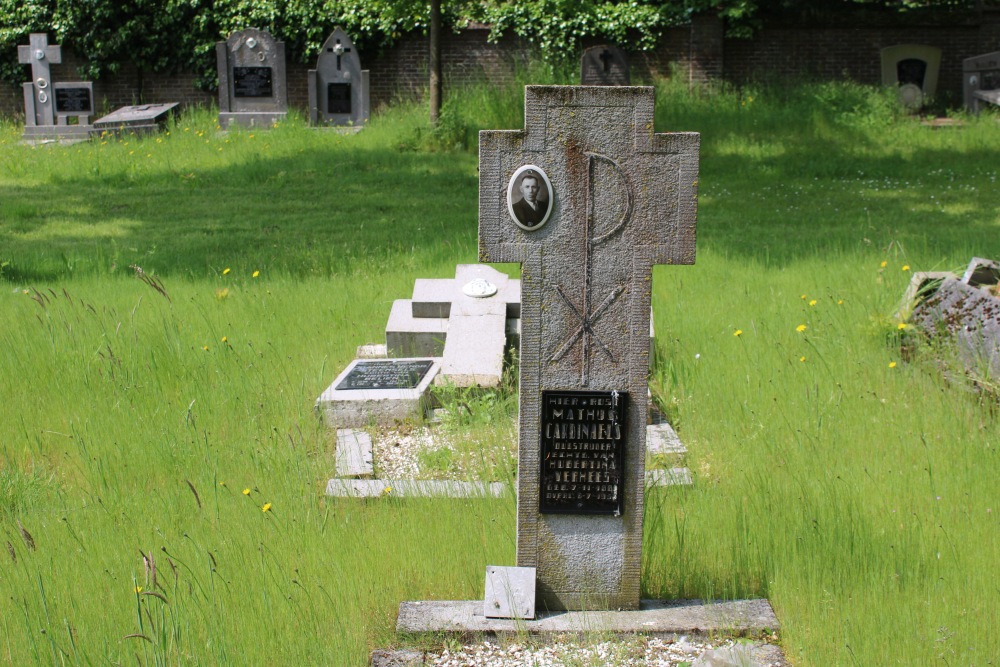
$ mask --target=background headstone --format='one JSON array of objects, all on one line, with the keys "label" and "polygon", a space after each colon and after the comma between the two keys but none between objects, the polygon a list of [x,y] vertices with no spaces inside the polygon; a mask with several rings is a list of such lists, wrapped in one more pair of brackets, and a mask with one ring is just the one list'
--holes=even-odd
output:
[{"label": "background headstone", "polygon": [[95,121],[93,125],[92,133],[97,134],[103,133],[116,134],[132,133],[141,135],[158,132],[163,129],[178,103],[165,103],[128,106],[119,109]]},{"label": "background headstone", "polygon": [[974,113],[978,113],[982,102],[986,101],[996,105],[1000,103],[1000,51],[977,56],[963,60],[963,101],[966,108]]},{"label": "background headstone", "polygon": [[908,44],[882,48],[881,55],[882,84],[888,86],[899,86],[899,101],[908,109],[920,109],[936,92],[941,59],[941,49],[932,46]]},{"label": "background headstone", "polygon": [[225,42],[217,42],[216,48],[219,83],[219,124],[224,130],[234,123],[248,127],[253,126],[268,127],[287,116],[287,96],[285,47],[283,42],[277,41],[267,31],[251,28],[232,33]]},{"label": "background headstone", "polygon": [[361,69],[360,59],[351,38],[338,26],[326,40],[318,57],[316,68],[308,71],[308,84],[310,119],[312,125],[360,126],[367,122],[369,117],[369,71]]},{"label": "background headstone", "polygon": [[[480,259],[485,262],[522,262],[517,545],[517,566],[536,567],[540,605],[548,609],[636,609],[639,603],[643,505],[651,276],[653,264],[690,264],[694,262],[699,135],[695,133],[653,134],[654,96],[653,88],[530,86],[525,89],[525,131],[485,131],[480,133]],[[552,187],[551,215],[544,227],[524,228],[512,219],[508,202],[510,181],[527,165],[547,177]],[[543,443],[560,456],[543,459]]]},{"label": "background headstone", "polygon": [[581,85],[612,86],[630,86],[630,72],[627,56],[622,50],[613,45],[600,45],[586,49],[581,59]]},{"label": "background headstone", "polygon": [[51,77],[51,65],[62,63],[61,46],[49,45],[47,35],[43,33],[31,33],[28,46],[18,46],[18,62],[31,66],[31,81],[23,84],[25,108],[25,139],[58,138],[85,138],[89,136],[89,119],[94,113],[93,83],[89,82],[52,82]]}]

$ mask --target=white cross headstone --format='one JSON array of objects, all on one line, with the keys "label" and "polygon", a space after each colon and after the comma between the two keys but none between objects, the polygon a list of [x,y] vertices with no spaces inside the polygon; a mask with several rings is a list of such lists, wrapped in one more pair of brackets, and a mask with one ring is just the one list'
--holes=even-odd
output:
[{"label": "white cross headstone", "polygon": [[[695,133],[653,133],[654,89],[639,87],[528,86],[525,95],[525,130],[480,133],[479,241],[481,262],[521,262],[520,412],[518,474],[517,566],[537,568],[539,603],[543,609],[636,609],[639,604],[652,265],[694,263],[699,136]],[[525,199],[545,215],[531,220],[520,214]]]}]

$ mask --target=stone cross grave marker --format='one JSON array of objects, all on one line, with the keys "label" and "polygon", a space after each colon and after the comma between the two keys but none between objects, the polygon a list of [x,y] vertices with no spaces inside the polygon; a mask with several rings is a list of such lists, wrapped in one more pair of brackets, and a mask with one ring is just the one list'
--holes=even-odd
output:
[{"label": "stone cross grave marker", "polygon": [[599,45],[587,49],[581,59],[581,85],[603,85],[626,86],[630,84],[630,72],[627,56],[622,50],[613,45]]},{"label": "stone cross grave marker", "polygon": [[[479,235],[481,262],[521,262],[522,270],[517,537],[517,566],[536,568],[539,601],[543,609],[635,609],[639,607],[651,287],[651,271],[654,264],[690,264],[694,263],[699,139],[698,133],[653,133],[654,91],[648,87],[527,86],[525,96],[525,130],[480,133]],[[540,223],[524,222],[515,212],[514,199],[541,202],[548,212]]]},{"label": "stone cross grave marker", "polygon": [[326,40],[317,59],[316,69],[308,71],[308,85],[310,120],[312,125],[359,126],[367,122],[369,115],[369,71],[361,69],[360,59],[351,39],[339,26]]},{"label": "stone cross grave marker", "polygon": [[219,124],[224,130],[234,123],[245,126],[268,127],[287,116],[286,56],[284,42],[278,41],[268,32],[254,28],[250,28],[232,33],[227,40],[216,44],[217,63],[219,79]]},{"label": "stone cross grave marker", "polygon": [[[60,136],[87,136],[89,118],[94,112],[92,82],[64,82],[56,83],[52,81],[51,65],[61,63],[61,46],[49,45],[46,33],[32,33],[29,38],[29,45],[18,45],[18,61],[22,64],[30,65],[32,81],[23,83],[25,107],[25,138],[45,135]],[[67,118],[77,118],[78,125],[67,125]]]}]

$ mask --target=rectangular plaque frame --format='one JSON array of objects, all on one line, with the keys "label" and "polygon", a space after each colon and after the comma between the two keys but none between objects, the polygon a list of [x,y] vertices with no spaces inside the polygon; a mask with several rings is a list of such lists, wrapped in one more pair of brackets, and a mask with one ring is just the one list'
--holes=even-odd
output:
[{"label": "rectangular plaque frame", "polygon": [[265,66],[232,67],[233,77],[233,96],[237,98],[266,98],[273,97],[272,67]]},{"label": "rectangular plaque frame", "polygon": [[327,113],[332,114],[350,114],[352,104],[350,83],[329,83],[327,87]]},{"label": "rectangular plaque frame", "polygon": [[53,91],[55,102],[55,110],[57,114],[86,114],[88,115],[93,113],[93,101],[91,95],[91,89],[86,86],[54,86]]},{"label": "rectangular plaque frame", "polygon": [[334,388],[338,391],[347,390],[365,390],[410,389],[416,388],[434,363],[432,359],[410,360],[383,359],[359,361],[348,375]]},{"label": "rectangular plaque frame", "polygon": [[621,516],[623,509],[624,495],[626,422],[628,402],[628,391],[542,390],[539,513],[607,515]]}]

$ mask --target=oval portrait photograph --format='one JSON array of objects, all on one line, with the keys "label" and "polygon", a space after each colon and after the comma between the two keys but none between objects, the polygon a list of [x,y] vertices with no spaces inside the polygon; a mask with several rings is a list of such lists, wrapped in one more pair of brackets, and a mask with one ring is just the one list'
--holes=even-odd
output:
[{"label": "oval portrait photograph", "polygon": [[507,190],[507,201],[509,213],[516,224],[523,229],[531,231],[541,228],[547,221],[552,211],[554,200],[554,196],[551,183],[543,170],[535,165],[524,165],[515,171],[509,182]]}]

